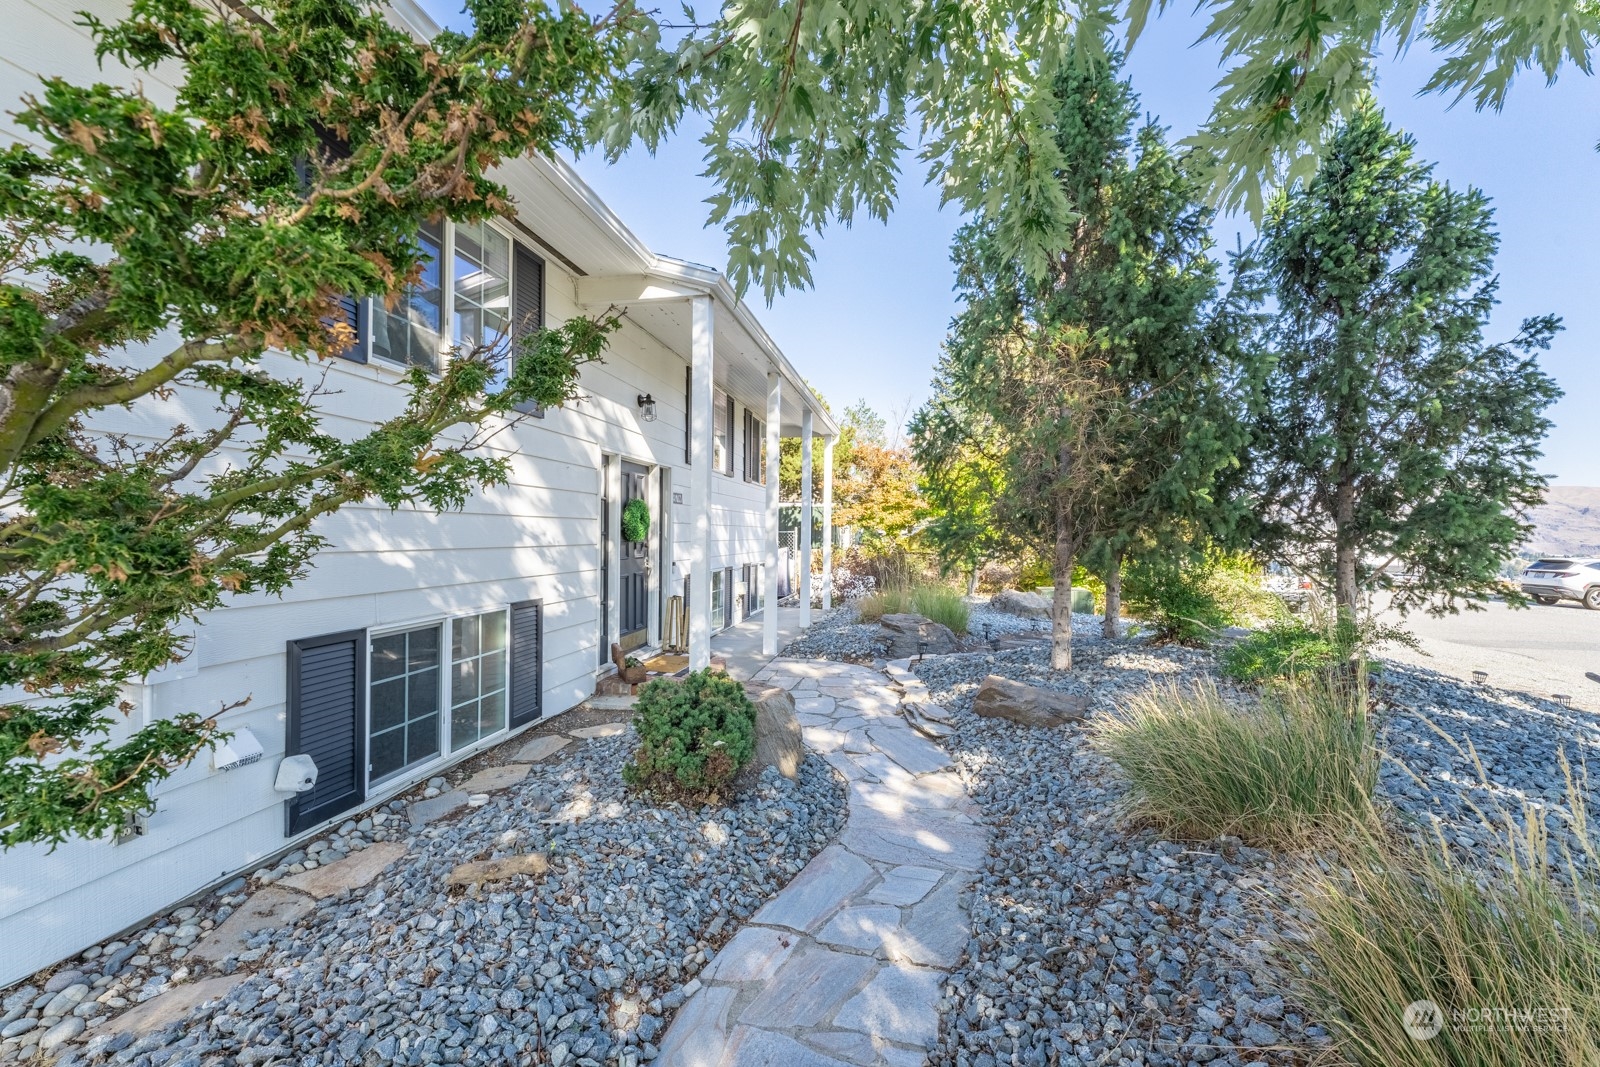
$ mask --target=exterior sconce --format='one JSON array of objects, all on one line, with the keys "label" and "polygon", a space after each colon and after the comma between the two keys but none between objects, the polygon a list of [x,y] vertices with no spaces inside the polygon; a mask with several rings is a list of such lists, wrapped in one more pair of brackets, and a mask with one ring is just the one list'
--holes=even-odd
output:
[{"label": "exterior sconce", "polygon": [[638,395],[637,403],[640,410],[642,420],[646,422],[653,422],[656,418],[656,403],[650,393]]}]

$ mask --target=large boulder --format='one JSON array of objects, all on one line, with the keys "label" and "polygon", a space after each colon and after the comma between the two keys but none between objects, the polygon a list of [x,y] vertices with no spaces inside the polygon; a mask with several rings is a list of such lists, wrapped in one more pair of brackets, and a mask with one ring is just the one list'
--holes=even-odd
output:
[{"label": "large boulder", "polygon": [[743,688],[757,710],[755,729],[755,751],[747,767],[752,774],[759,774],[766,766],[774,766],[787,778],[794,779],[804,756],[801,728],[797,718],[793,696],[782,688],[746,682]]},{"label": "large boulder", "polygon": [[973,711],[982,717],[1003,718],[1026,726],[1041,727],[1059,726],[1068,721],[1081,721],[1086,717],[1089,701],[1086,697],[1028,685],[991,674],[984,679],[975,697]]},{"label": "large boulder", "polygon": [[956,651],[957,640],[952,630],[921,615],[907,613],[903,614],[885,614],[879,622],[888,642],[887,654],[889,659],[903,659],[920,655],[944,655]]},{"label": "large boulder", "polygon": [[1040,619],[1051,617],[1051,603],[1050,599],[1037,593],[1006,589],[995,594],[990,601],[990,607],[998,611],[1026,618]]}]

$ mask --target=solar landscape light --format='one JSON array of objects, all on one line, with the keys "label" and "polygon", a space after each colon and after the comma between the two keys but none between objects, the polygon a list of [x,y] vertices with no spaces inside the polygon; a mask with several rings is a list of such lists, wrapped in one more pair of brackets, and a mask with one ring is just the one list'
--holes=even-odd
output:
[{"label": "solar landscape light", "polygon": [[1554,701],[1564,707],[1571,707],[1572,695],[1563,693],[1554,693],[1551,697]]},{"label": "solar landscape light", "polygon": [[1474,683],[1481,686],[1487,684],[1488,675],[1486,671],[1480,670],[1473,670],[1472,677]]}]

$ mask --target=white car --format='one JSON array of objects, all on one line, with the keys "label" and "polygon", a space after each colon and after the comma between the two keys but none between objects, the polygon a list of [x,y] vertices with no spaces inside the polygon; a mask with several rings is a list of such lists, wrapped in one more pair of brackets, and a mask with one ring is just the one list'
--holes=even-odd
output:
[{"label": "white car", "polygon": [[1551,558],[1535,560],[1523,573],[1520,582],[1520,590],[1541,604],[1552,605],[1562,600],[1574,600],[1593,610],[1600,610],[1600,559],[1574,559]]}]

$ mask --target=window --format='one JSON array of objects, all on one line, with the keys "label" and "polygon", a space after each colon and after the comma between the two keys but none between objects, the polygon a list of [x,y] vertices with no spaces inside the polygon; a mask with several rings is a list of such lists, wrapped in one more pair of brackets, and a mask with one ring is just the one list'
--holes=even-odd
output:
[{"label": "window", "polygon": [[756,417],[753,412],[746,409],[744,424],[744,449],[745,453],[744,474],[744,481],[765,484],[766,480],[765,452],[766,448],[766,427],[764,422]]},{"label": "window", "polygon": [[714,419],[713,466],[718,472],[732,473],[731,435],[731,409],[729,399],[722,391],[718,390],[714,393],[713,403]]},{"label": "window", "polygon": [[444,315],[443,228],[439,223],[424,223],[418,237],[424,255],[421,279],[396,298],[392,310],[379,300],[373,301],[371,319],[373,356],[397,363],[438,371]]},{"label": "window", "polygon": [[725,613],[724,605],[723,571],[718,570],[711,573],[710,616],[712,629],[720,629],[723,623]]},{"label": "window", "polygon": [[452,660],[450,742],[451,751],[458,751],[504,728],[506,724],[507,692],[507,634],[506,615],[503,610],[454,620],[452,624]]},{"label": "window", "polygon": [[369,714],[369,778],[374,783],[406,768],[440,755],[441,749],[440,686],[441,667],[440,626],[436,625],[371,638],[371,680]]},{"label": "window", "polygon": [[452,342],[463,354],[477,347],[497,348],[506,340],[510,327],[511,275],[511,239],[485,222],[455,226],[451,269],[453,292],[453,325]]}]

